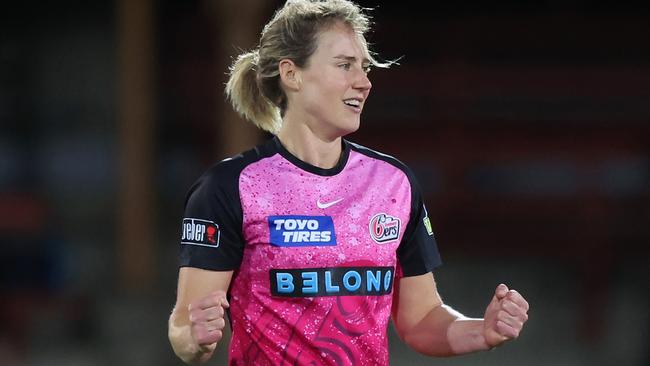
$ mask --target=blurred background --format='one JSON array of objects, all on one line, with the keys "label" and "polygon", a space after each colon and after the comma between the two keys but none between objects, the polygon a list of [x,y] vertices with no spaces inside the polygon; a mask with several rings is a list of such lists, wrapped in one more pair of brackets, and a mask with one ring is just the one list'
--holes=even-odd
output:
[{"label": "blurred background", "polygon": [[[650,365],[649,330],[650,152],[650,13],[644,7],[623,2],[554,1],[446,2],[422,8],[422,1],[360,1],[372,9],[376,26],[368,38],[383,60],[401,58],[399,66],[370,73],[373,89],[359,130],[348,139],[394,155],[413,168],[421,183],[445,264],[434,272],[444,300],[467,315],[481,316],[499,281],[520,290],[531,304],[530,319],[519,340],[491,352],[431,361],[410,351],[391,333],[392,365]],[[282,1],[228,0],[61,1],[43,3],[13,2],[2,5],[0,24],[0,365],[180,365],[167,343],[167,319],[175,300],[179,227],[186,190],[209,165],[269,138],[238,118],[224,101],[223,88],[231,58],[255,46],[262,27]],[[211,364],[226,364],[223,352]]]}]

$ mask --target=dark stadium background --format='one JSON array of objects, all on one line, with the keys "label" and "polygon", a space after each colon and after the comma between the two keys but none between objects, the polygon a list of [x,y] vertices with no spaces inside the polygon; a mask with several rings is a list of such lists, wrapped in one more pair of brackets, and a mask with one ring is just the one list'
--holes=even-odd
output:
[{"label": "dark stadium background", "polygon": [[[400,66],[370,72],[373,88],[359,131],[349,139],[394,155],[412,167],[421,183],[445,265],[435,272],[443,299],[467,315],[480,316],[499,281],[521,290],[531,304],[530,319],[519,340],[493,351],[450,359],[428,360],[408,350],[391,334],[392,365],[649,365],[649,340],[650,146],[650,15],[646,8],[622,2],[556,1],[445,2],[391,1],[361,1],[374,9],[375,31],[368,37],[382,59],[400,59]],[[179,228],[184,196],[189,185],[211,164],[267,138],[234,115],[222,96],[226,69],[233,56],[254,46],[262,26],[281,2],[248,0],[81,1],[4,3],[0,16],[0,361],[1,365],[178,365],[166,339],[166,321],[174,301]],[[211,364],[224,364],[222,352]]]}]

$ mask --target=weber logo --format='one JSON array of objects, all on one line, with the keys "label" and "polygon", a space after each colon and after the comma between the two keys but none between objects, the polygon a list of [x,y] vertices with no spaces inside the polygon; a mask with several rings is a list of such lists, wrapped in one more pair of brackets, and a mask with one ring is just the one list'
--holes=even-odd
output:
[{"label": "weber logo", "polygon": [[183,218],[181,243],[186,244],[213,247],[219,247],[220,231],[218,225],[211,221],[207,220],[192,218]]}]

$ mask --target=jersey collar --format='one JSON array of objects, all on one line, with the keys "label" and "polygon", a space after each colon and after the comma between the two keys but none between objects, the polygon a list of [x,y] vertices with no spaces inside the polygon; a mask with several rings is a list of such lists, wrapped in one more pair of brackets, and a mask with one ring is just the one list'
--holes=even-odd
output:
[{"label": "jersey collar", "polygon": [[305,162],[301,160],[289,152],[282,144],[277,136],[273,136],[273,141],[280,155],[297,167],[308,172],[318,175],[325,176],[334,176],[342,171],[347,163],[350,151],[350,145],[345,139],[341,139],[342,143],[342,151],[340,159],[334,167],[327,169],[318,167]]}]

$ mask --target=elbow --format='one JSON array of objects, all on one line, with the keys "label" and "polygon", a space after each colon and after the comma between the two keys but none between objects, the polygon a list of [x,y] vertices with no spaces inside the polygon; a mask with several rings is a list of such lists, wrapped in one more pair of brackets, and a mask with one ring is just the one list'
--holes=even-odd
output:
[{"label": "elbow", "polygon": [[405,334],[403,340],[406,345],[410,348],[419,353],[426,356],[433,357],[448,357],[454,355],[445,345],[438,342],[432,337],[424,337],[420,335],[415,335]]},{"label": "elbow", "polygon": [[422,324],[417,324],[407,329],[397,327],[395,328],[398,335],[403,342],[411,349],[423,355],[431,357],[449,357],[455,355],[450,348],[445,332],[442,329],[430,328]]},{"label": "elbow", "polygon": [[428,356],[435,356],[432,353],[430,348],[425,345],[421,338],[413,334],[405,333],[400,336],[404,343],[411,349],[421,354]]},{"label": "elbow", "polygon": [[402,341],[411,349],[421,354],[429,356],[433,356],[428,348],[423,341],[421,336],[417,334],[413,327],[406,329],[402,326],[398,326],[396,323],[395,329],[397,334]]}]

